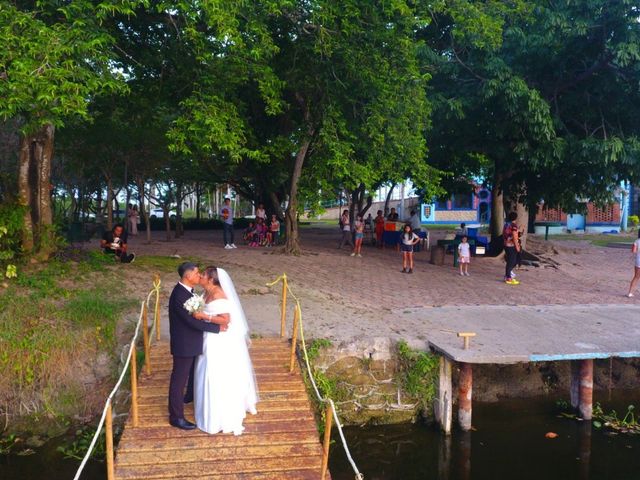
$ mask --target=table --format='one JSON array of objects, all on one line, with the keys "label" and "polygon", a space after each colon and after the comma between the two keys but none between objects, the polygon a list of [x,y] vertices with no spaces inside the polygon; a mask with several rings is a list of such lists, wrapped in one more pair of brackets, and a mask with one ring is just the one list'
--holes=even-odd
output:
[{"label": "table", "polygon": [[[456,267],[458,266],[458,246],[461,242],[460,237],[455,239],[448,239],[450,240],[442,239],[438,240],[437,243],[438,246],[444,246],[445,248],[450,245],[454,246],[453,255],[454,257],[453,262],[453,266]],[[475,239],[471,238],[468,238],[468,242],[470,246],[475,246]]]},{"label": "table", "polygon": [[534,226],[544,226],[545,228],[545,241],[548,240],[548,236],[549,228],[552,227],[561,227],[563,223],[559,222],[556,222],[546,221],[544,222],[536,222],[535,221]]},{"label": "table", "polygon": [[[386,245],[392,245],[396,247],[396,251],[398,249],[401,242],[402,231],[384,231],[382,239],[383,246]],[[420,231],[415,233],[420,237],[422,245],[424,249],[424,243],[429,241],[428,231]],[[428,248],[428,242],[427,244],[427,250]]]}]

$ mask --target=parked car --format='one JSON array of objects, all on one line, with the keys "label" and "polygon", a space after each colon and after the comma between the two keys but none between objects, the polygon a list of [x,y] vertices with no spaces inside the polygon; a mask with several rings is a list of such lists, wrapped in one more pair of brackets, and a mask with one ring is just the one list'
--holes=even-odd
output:
[{"label": "parked car", "polygon": [[[150,218],[160,218],[160,219],[164,218],[164,210],[161,208],[155,208],[150,210]],[[176,216],[176,212],[172,210],[169,213],[169,218],[173,220]]]}]

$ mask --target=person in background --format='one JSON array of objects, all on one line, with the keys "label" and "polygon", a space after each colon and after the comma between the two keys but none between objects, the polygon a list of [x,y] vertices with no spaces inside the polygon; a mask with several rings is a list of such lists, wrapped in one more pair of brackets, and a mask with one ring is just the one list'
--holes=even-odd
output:
[{"label": "person in background", "polygon": [[245,242],[245,244],[252,242],[254,233],[255,233],[255,226],[254,222],[249,222],[243,233],[243,239]]},{"label": "person in background", "polygon": [[255,213],[256,219],[258,218],[262,218],[265,223],[267,218],[266,212],[262,203],[260,203],[257,208]]},{"label": "person in background", "polygon": [[459,235],[468,235],[468,231],[465,223],[461,223],[459,228],[456,230],[456,234]]},{"label": "person in background", "polygon": [[361,257],[361,249],[364,236],[364,229],[365,225],[362,216],[358,215],[354,226],[355,234],[355,244],[353,252],[350,254],[353,256]]},{"label": "person in background", "polygon": [[224,199],[224,204],[221,209],[220,212],[223,222],[223,238],[225,246],[224,249],[233,249],[237,248],[234,243],[233,216],[233,210],[231,206],[231,201],[228,197]]},{"label": "person in background", "polygon": [[631,281],[627,297],[632,297],[634,296],[633,292],[637,284],[640,279],[640,230],[638,233],[638,239],[636,239],[632,246],[632,252],[634,255],[635,264],[634,269],[634,275]]},{"label": "person in background", "polygon": [[122,263],[132,263],[135,259],[135,254],[127,254],[127,235],[122,224],[116,224],[111,231],[106,231],[101,239],[100,246],[106,254],[113,255],[116,260]]},{"label": "person in background", "polygon": [[411,226],[413,232],[417,233],[421,231],[422,227],[419,215],[417,214],[416,210],[411,210],[410,215],[409,222]]},{"label": "person in background", "polygon": [[280,223],[277,218],[276,214],[272,214],[271,219],[269,231],[269,237],[270,235],[269,241],[271,246],[274,246],[278,244],[279,240]]},{"label": "person in background", "polygon": [[414,245],[418,243],[420,239],[417,234],[412,231],[410,224],[406,224],[402,233],[401,238],[401,249],[403,256],[403,266],[402,273],[406,273],[413,274],[413,251]]},{"label": "person in background", "polygon": [[352,238],[349,215],[349,210],[345,209],[342,214],[340,218],[339,224],[342,234],[341,241],[337,249],[341,249],[343,245],[348,244],[353,248],[354,246]]},{"label": "person in background", "polygon": [[399,216],[395,208],[391,208],[390,211],[389,216],[388,214],[387,220],[392,221],[399,221]]},{"label": "person in background", "polygon": [[138,206],[134,204],[130,211],[128,219],[129,223],[129,234],[136,236],[138,233],[138,226],[140,223],[140,216],[138,210]]},{"label": "person in background", "polygon": [[460,276],[469,276],[468,270],[468,266],[470,262],[471,253],[470,250],[470,244],[468,243],[468,239],[466,235],[463,235],[461,242],[458,246],[458,257],[460,272]]},{"label": "person in background", "polygon": [[385,221],[382,210],[378,210],[376,218],[374,219],[375,225],[376,244],[378,248],[383,248],[383,243],[384,225]]},{"label": "person in background", "polygon": [[509,212],[507,219],[508,220],[503,229],[503,235],[505,255],[506,263],[504,280],[506,284],[515,285],[521,283],[510,275],[515,266],[517,261],[517,254],[520,249],[517,220],[517,212]]}]

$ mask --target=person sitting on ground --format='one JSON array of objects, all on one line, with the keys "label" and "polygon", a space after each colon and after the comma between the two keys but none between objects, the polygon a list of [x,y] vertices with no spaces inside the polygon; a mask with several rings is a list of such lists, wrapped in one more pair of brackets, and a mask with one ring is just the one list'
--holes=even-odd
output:
[{"label": "person sitting on ground", "polygon": [[111,231],[107,231],[103,234],[103,238],[101,239],[100,246],[106,254],[114,255],[114,258],[122,263],[132,263],[135,258],[135,254],[127,254],[127,235],[122,224],[116,224]]},{"label": "person sitting on ground", "polygon": [[387,220],[392,221],[399,221],[399,216],[395,208],[391,208],[389,215],[388,214]]},{"label": "person sitting on ground", "polygon": [[255,226],[254,222],[249,222],[247,228],[245,228],[243,235],[243,239],[246,245],[252,241],[254,233],[255,233]]}]

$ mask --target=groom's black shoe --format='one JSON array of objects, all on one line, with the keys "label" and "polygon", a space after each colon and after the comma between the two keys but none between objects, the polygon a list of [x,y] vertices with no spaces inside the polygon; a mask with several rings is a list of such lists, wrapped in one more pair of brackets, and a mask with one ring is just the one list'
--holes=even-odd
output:
[{"label": "groom's black shoe", "polygon": [[183,403],[186,404],[192,403],[193,401],[193,397],[191,396],[185,396],[183,399]]},{"label": "groom's black shoe", "polygon": [[186,420],[186,419],[182,418],[175,421],[170,421],[171,426],[185,430],[192,430],[196,428],[195,424]]}]

